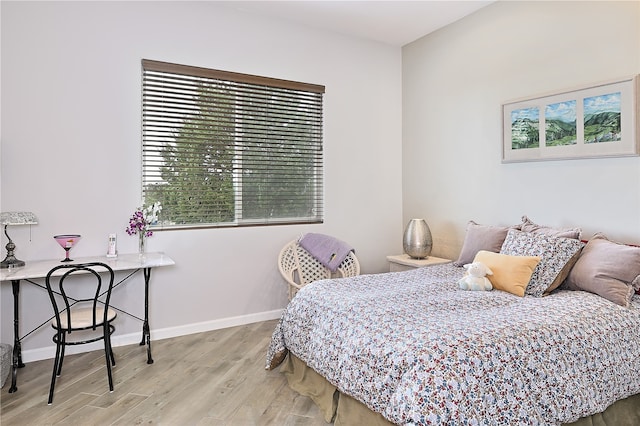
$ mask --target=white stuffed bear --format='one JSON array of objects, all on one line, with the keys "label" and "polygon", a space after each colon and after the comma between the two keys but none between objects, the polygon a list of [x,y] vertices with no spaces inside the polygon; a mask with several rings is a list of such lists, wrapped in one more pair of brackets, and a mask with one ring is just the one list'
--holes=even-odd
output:
[{"label": "white stuffed bear", "polygon": [[467,273],[463,278],[459,280],[459,287],[464,290],[471,290],[488,291],[493,289],[492,285],[486,275],[494,275],[491,269],[481,262],[474,262],[469,264],[465,264],[464,267],[467,271]]}]

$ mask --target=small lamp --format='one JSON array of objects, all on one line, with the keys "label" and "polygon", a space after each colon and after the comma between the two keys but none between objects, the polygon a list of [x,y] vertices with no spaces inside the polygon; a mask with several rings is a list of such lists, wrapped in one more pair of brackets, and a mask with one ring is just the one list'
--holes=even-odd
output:
[{"label": "small lamp", "polygon": [[9,241],[6,246],[7,254],[4,260],[0,264],[0,268],[5,269],[11,266],[16,267],[24,266],[25,262],[17,259],[14,254],[14,251],[16,247],[7,232],[7,226],[20,225],[27,225],[37,224],[38,220],[34,213],[28,212],[2,212],[0,215],[0,224],[4,225],[4,232]]},{"label": "small lamp", "polygon": [[419,259],[427,258],[431,254],[433,241],[429,226],[424,219],[411,219],[405,229],[403,236],[403,246],[404,252],[412,258]]}]

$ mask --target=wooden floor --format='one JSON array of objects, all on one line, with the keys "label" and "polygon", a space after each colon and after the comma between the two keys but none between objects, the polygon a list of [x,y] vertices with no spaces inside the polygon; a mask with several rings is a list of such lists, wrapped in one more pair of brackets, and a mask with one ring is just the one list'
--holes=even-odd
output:
[{"label": "wooden floor", "polygon": [[103,351],[66,356],[62,374],[57,380],[53,404],[48,407],[47,402],[53,359],[29,363],[18,372],[18,392],[8,394],[11,376],[0,392],[0,424],[4,426],[23,425],[137,425],[142,424],[185,425],[326,425],[319,411],[312,401],[291,390],[279,370],[265,371],[264,366],[267,348],[276,320],[151,342],[155,364],[146,364],[146,347],[135,345],[114,348],[117,365],[113,370],[115,390],[109,394]]}]

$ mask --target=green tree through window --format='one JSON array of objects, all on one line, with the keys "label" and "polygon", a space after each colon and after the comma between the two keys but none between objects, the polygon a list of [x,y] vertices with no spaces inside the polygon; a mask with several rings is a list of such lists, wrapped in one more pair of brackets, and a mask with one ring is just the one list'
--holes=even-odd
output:
[{"label": "green tree through window", "polygon": [[163,206],[160,227],[225,226],[289,223],[310,223],[322,221],[322,97],[324,87],[144,60],[143,65],[143,195],[146,203],[160,201]]}]

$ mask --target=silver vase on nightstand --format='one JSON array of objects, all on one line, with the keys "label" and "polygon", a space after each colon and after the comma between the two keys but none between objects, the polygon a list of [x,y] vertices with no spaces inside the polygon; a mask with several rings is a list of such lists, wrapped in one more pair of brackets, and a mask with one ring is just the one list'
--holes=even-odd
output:
[{"label": "silver vase on nightstand", "polygon": [[429,227],[424,219],[411,219],[405,229],[403,237],[403,249],[406,254],[413,258],[420,259],[428,257],[430,255],[432,248],[432,236]]}]

